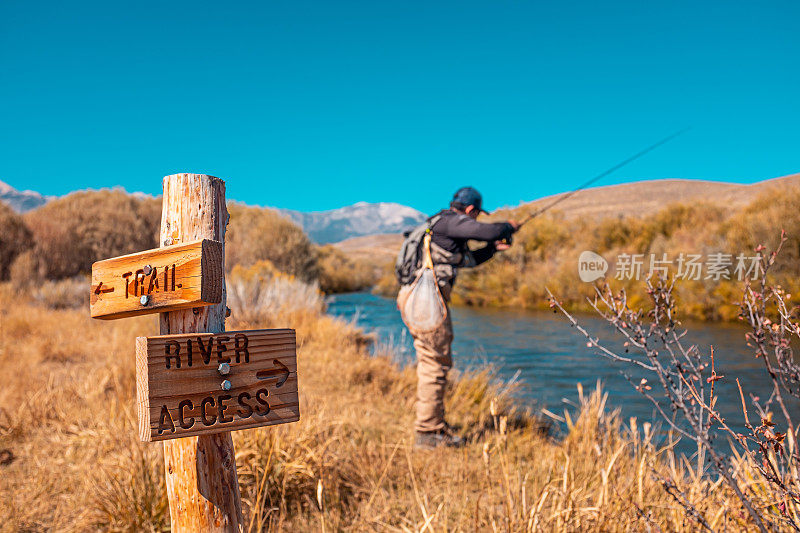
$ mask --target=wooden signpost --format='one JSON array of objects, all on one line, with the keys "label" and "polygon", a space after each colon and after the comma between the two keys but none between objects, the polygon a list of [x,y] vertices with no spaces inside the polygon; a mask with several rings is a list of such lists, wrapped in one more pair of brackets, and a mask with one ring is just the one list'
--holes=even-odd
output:
[{"label": "wooden signpost", "polygon": [[108,319],[122,318],[150,313],[190,308],[221,303],[224,278],[223,265],[224,261],[222,243],[206,239],[99,261],[92,265],[92,280],[90,296],[90,313],[93,318]]},{"label": "wooden signpost", "polygon": [[137,394],[141,439],[145,441],[163,440],[221,431],[227,431],[297,421],[299,416],[296,364],[296,339],[293,329],[226,332],[222,334],[187,334],[136,338]]},{"label": "wooden signpost", "polygon": [[160,312],[160,336],[136,338],[137,399],[140,437],[145,441],[164,440],[165,467],[172,531],[242,531],[243,523],[231,430],[299,421],[299,411],[295,331],[288,329],[225,332],[226,298],[224,271],[224,238],[228,221],[224,181],[207,175],[179,174],[164,177],[161,231],[162,248],[101,261],[93,264],[89,311],[94,318],[113,319]]}]

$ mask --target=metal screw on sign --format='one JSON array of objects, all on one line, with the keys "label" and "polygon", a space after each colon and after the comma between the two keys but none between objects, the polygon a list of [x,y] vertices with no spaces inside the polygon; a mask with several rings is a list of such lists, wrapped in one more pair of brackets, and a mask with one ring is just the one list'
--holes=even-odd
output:
[{"label": "metal screw on sign", "polygon": [[221,375],[225,375],[229,374],[230,371],[230,367],[229,363],[221,363],[218,368],[218,370]]},{"label": "metal screw on sign", "polygon": [[143,273],[146,275],[150,275],[152,272],[152,266],[148,264],[143,267]]},{"label": "metal screw on sign", "polygon": [[232,387],[232,385],[230,381],[228,380],[224,380],[221,384],[221,389],[227,391],[231,389]]},{"label": "metal screw on sign", "polygon": [[149,301],[149,295],[143,295],[140,297],[140,301],[141,305],[145,306],[148,305]]}]

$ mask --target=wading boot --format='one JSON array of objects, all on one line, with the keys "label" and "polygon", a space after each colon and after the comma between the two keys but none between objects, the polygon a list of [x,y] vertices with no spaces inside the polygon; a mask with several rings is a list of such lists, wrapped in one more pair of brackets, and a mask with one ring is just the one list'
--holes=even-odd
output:
[{"label": "wading boot", "polygon": [[444,428],[433,432],[421,432],[417,431],[414,444],[414,448],[428,450],[443,446],[447,447],[456,448],[462,447],[467,443],[464,439],[454,434],[448,428]]}]

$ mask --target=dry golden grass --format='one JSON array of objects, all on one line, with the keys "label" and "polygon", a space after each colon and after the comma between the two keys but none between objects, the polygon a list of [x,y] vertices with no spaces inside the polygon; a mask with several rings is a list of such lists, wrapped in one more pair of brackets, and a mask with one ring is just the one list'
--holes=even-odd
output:
[{"label": "dry golden grass", "polygon": [[[568,419],[569,432],[561,442],[544,435],[537,420],[513,408],[513,400],[491,383],[489,373],[462,375],[453,381],[446,398],[451,420],[471,442],[462,450],[411,451],[410,442],[415,376],[412,369],[400,369],[387,357],[369,357],[364,334],[314,309],[295,309],[289,312],[276,309],[240,320],[235,309],[229,328],[288,327],[297,328],[302,420],[296,424],[234,432],[239,477],[249,531],[511,531],[646,530],[651,523],[669,531],[693,531],[699,528],[651,475],[651,470],[674,469],[686,496],[718,529],[745,530],[749,527],[736,502],[713,478],[693,477],[693,468],[654,448],[646,427],[623,428],[617,415],[606,408],[602,392],[580,397],[582,408]],[[156,318],[146,317],[107,322],[92,321],[85,310],[50,310],[1,288],[0,295],[0,363],[5,379],[0,391],[0,529],[9,531],[162,530],[169,526],[161,446],[137,441],[134,402],[134,336],[156,333]]]}]

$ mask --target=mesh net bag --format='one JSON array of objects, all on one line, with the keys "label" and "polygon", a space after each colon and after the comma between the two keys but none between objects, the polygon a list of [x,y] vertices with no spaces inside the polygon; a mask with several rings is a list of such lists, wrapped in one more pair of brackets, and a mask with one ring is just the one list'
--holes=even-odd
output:
[{"label": "mesh net bag", "polygon": [[447,308],[441,295],[433,269],[433,265],[430,254],[430,234],[424,238],[424,261],[422,271],[413,284],[403,308],[403,316],[409,328],[419,332],[433,331],[442,325],[447,315]]}]

